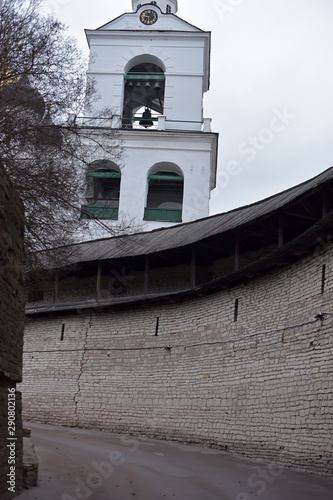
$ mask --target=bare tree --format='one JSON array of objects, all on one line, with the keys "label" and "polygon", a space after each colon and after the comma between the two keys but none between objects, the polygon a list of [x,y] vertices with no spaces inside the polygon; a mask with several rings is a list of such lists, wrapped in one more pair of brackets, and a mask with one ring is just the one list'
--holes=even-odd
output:
[{"label": "bare tree", "polygon": [[[95,132],[68,121],[69,114],[78,115],[95,98],[93,84],[86,79],[86,60],[77,49],[74,40],[67,36],[65,26],[53,17],[43,17],[37,12],[43,0],[1,0],[0,5],[0,161],[8,172],[25,205],[26,215],[26,247],[28,252],[65,245],[71,242],[80,222],[80,204],[84,186],[84,169],[96,152],[102,148],[105,156],[119,163],[122,152],[116,132],[111,129]],[[105,110],[104,116],[111,113]]]}]

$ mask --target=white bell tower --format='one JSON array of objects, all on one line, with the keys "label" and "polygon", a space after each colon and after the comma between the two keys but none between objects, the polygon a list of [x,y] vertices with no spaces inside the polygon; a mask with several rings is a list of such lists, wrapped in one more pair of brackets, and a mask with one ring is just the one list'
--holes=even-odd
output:
[{"label": "white bell tower", "polygon": [[211,132],[211,120],[203,117],[203,95],[209,88],[210,52],[210,33],[201,30],[176,16],[178,0],[160,0],[144,3],[137,0],[132,0],[133,12],[124,14],[96,30],[87,30],[86,34],[92,56],[87,76],[94,79],[100,99],[90,117],[83,118],[81,124],[98,129],[99,123],[92,118],[105,108],[113,109],[113,119],[107,123],[109,127],[118,129],[124,150],[124,165],[115,165],[110,158],[101,157],[91,164],[87,172],[87,193],[82,208],[82,218],[96,217],[104,220],[103,224],[111,226],[119,224],[123,219],[134,220],[144,231],[191,221],[208,216],[210,193],[215,186],[217,158],[217,134]]}]

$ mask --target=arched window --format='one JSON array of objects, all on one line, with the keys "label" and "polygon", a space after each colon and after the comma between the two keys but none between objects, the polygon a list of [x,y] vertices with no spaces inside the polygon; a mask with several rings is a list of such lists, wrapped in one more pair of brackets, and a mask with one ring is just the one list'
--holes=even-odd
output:
[{"label": "arched window", "polygon": [[104,160],[99,160],[94,162],[89,166],[87,176],[86,205],[82,205],[81,212],[82,218],[118,219],[118,215],[120,192],[121,174],[117,165],[110,161]]},{"label": "arched window", "polygon": [[172,164],[161,164],[150,171],[148,178],[148,187],[147,202],[144,219],[147,220],[155,220],[175,222],[182,222],[182,206],[183,200],[184,178],[182,173],[178,167]]},{"label": "arched window", "polygon": [[171,6],[168,4],[166,7],[166,13],[171,13],[172,11]]},{"label": "arched window", "polygon": [[158,115],[163,114],[164,108],[165,77],[163,69],[159,65],[152,62],[142,62],[132,66],[125,76],[124,97],[122,124],[122,128],[157,128]]}]

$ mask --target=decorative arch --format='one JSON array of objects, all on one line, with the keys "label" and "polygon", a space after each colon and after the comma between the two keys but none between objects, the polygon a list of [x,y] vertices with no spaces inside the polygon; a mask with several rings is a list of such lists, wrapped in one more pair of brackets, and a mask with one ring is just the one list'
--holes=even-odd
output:
[{"label": "decorative arch", "polygon": [[124,68],[125,74],[133,67],[140,64],[147,63],[154,64],[160,67],[164,73],[166,71],[166,67],[164,63],[162,58],[156,56],[156,55],[149,53],[142,53],[130,58],[126,64]]},{"label": "decorative arch", "polygon": [[183,195],[184,187],[184,174],[178,165],[168,162],[162,162],[154,165],[149,171],[148,176],[148,184],[147,199],[144,220],[154,220],[176,222],[182,222]]},{"label": "decorative arch", "polygon": [[135,126],[146,128],[152,127],[157,120],[157,116],[163,114],[164,110],[165,80],[165,67],[162,61],[152,54],[143,54],[135,57],[125,65],[124,97],[123,101],[122,124],[123,128],[132,128]]},{"label": "decorative arch", "polygon": [[87,170],[86,189],[86,205],[83,205],[81,209],[82,218],[117,219],[119,206],[121,178],[121,173],[119,168],[113,161],[107,160],[96,160],[90,164]]}]

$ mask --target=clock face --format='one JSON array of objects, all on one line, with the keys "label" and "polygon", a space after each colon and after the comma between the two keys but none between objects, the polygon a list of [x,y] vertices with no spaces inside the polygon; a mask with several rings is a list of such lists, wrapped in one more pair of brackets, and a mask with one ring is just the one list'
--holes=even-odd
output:
[{"label": "clock face", "polygon": [[154,10],[148,9],[142,12],[140,16],[140,20],[143,24],[147,25],[151,25],[155,23],[158,19],[158,15]]}]

